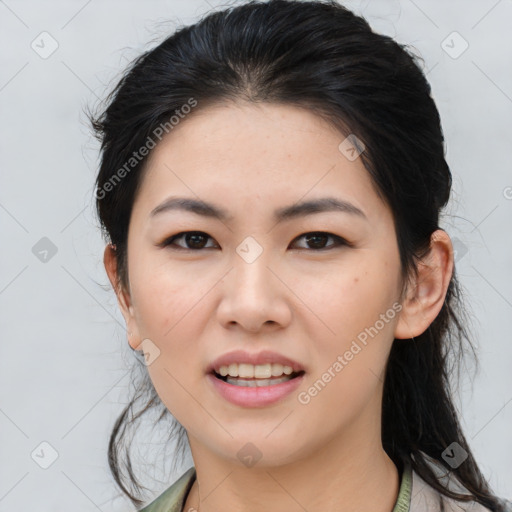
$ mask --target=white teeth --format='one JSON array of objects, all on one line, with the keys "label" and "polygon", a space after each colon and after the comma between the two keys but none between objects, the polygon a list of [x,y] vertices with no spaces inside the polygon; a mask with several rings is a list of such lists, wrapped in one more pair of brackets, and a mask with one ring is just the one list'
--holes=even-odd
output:
[{"label": "white teeth", "polygon": [[[272,365],[270,364],[265,364],[263,365],[257,365],[253,367],[254,369],[254,378],[263,379],[267,379],[271,377],[272,377]],[[275,375],[277,376],[281,375],[280,373],[279,375]],[[251,365],[247,365],[245,366],[249,366]]]},{"label": "white teeth", "polygon": [[[254,372],[255,368],[253,365],[247,364],[238,364],[238,377],[247,378],[254,378]],[[230,368],[231,370],[231,366],[230,364]]]},{"label": "white teeth", "polygon": [[246,380],[237,378],[232,378],[228,377],[226,381],[227,383],[243,387],[257,387],[268,386],[278,384],[292,379],[291,376],[286,375],[279,378],[269,379]]},{"label": "white teeth", "polygon": [[244,363],[241,364],[233,363],[228,366],[226,365],[220,367],[217,371],[221,376],[226,376],[246,378],[268,379],[272,377],[279,377],[283,375],[291,375],[293,372],[293,367],[288,366],[277,363],[259,365],[255,365]]}]

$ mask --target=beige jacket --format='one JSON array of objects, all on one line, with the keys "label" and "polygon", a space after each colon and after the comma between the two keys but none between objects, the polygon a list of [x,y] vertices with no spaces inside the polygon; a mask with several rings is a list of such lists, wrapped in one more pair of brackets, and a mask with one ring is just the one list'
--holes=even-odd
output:
[{"label": "beige jacket", "polygon": [[[476,502],[461,502],[445,497],[430,486],[412,469],[410,465],[406,465],[403,472],[398,497],[392,512],[489,512],[489,509]],[[177,481],[155,500],[141,510],[140,512],[196,512],[183,510],[187,495],[196,477],[195,467],[190,467]],[[503,500],[503,512],[512,512],[512,503]],[[464,490],[452,480],[448,484],[453,490]]]}]

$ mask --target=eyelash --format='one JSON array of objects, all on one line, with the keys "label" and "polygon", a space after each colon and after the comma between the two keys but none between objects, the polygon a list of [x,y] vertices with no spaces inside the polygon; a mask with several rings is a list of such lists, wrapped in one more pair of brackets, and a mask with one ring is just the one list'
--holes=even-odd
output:
[{"label": "eyelash", "polygon": [[[302,238],[307,235],[311,235],[315,236],[320,235],[329,237],[335,240],[335,243],[319,249],[308,249],[316,252],[320,252],[332,249],[341,246],[353,246],[348,241],[337,235],[331,233],[320,231],[315,231],[304,233],[295,238],[294,241]],[[207,234],[200,231],[185,231],[172,236],[168,238],[158,245],[163,248],[167,247],[173,250],[194,251],[202,251],[205,247],[197,249],[183,247],[175,245],[172,247],[175,240],[182,238],[187,234],[196,235],[203,235],[208,238],[213,239]],[[302,250],[309,250],[306,248],[299,248]],[[206,247],[207,250],[215,247]]]}]

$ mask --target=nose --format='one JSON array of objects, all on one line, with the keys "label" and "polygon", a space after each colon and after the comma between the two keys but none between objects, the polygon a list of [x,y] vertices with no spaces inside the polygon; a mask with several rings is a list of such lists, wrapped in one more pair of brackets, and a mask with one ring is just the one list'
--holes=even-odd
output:
[{"label": "nose", "polygon": [[222,297],[217,310],[217,316],[220,323],[226,328],[231,329],[236,326],[251,333],[259,332],[263,329],[277,329],[284,328],[290,323],[292,316],[290,300],[291,292],[277,275],[276,271],[270,267],[264,252],[260,257],[250,263],[246,261],[236,253],[233,258],[231,271],[222,279]]}]

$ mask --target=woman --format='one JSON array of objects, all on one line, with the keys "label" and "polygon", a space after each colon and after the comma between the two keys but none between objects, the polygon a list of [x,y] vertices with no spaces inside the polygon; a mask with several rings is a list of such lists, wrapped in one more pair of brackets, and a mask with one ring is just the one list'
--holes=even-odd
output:
[{"label": "woman", "polygon": [[391,38],[372,32],[366,21],[335,2],[268,1],[247,3],[211,14],[195,25],[181,29],[135,61],[111,95],[107,109],[92,122],[102,143],[102,161],[96,184],[97,209],[108,243],[103,260],[127,325],[130,346],[144,356],[147,378],[117,421],[111,436],[109,460],[116,481],[137,506],[142,504],[126,441],[127,431],[151,408],[175,419],[180,443],[186,436],[195,465],[143,511],[294,510],[371,510],[375,512],[435,510],[505,511],[506,503],[494,496],[481,473],[462,432],[449,390],[449,364],[470,345],[461,312],[450,237],[439,225],[439,214],[450,198],[451,175],[446,162],[440,120],[428,83],[413,56]]}]

